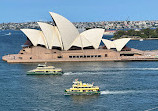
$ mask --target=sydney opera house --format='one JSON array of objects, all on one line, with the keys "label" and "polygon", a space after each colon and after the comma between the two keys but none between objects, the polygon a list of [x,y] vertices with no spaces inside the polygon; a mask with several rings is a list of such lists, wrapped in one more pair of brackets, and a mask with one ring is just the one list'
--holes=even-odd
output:
[{"label": "sydney opera house", "polygon": [[[130,48],[129,49],[126,45],[130,40],[130,38],[126,38],[118,39],[113,41],[101,38],[103,37],[104,29],[96,28],[87,30],[81,33],[79,33],[79,32],[75,26],[68,20],[62,16],[58,14],[50,12],[50,14],[53,20],[54,24],[55,25],[46,24],[48,23],[38,22],[38,23],[41,29],[42,30],[30,29],[21,29],[22,32],[27,36],[27,40],[26,43],[24,43],[23,47],[18,54],[13,54],[7,55],[2,57],[3,60],[9,62],[9,63],[32,62],[53,62],[74,61],[118,61],[139,60],[156,60],[157,58],[156,59],[157,52],[145,51],[141,51],[136,49]],[[101,41],[104,45],[101,46]]]}]

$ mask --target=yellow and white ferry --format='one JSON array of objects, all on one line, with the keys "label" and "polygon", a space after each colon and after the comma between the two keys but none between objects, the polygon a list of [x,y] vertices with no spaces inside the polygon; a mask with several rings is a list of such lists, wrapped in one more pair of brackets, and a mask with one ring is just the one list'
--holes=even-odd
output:
[{"label": "yellow and white ferry", "polygon": [[91,84],[86,83],[82,83],[82,81],[78,81],[78,79],[74,79],[76,80],[74,81],[73,82],[72,88],[68,89],[65,90],[65,95],[87,95],[100,94],[100,91],[98,86],[93,86],[93,83]]},{"label": "yellow and white ferry", "polygon": [[63,74],[63,72],[61,68],[56,68],[53,66],[48,66],[45,64],[39,64],[36,69],[31,70],[26,73],[29,75],[59,75]]}]

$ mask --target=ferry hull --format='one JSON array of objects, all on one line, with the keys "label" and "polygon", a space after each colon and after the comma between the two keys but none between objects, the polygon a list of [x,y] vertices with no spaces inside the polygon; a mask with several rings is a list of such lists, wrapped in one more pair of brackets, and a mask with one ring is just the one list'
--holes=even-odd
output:
[{"label": "ferry hull", "polygon": [[27,75],[62,75],[64,73],[62,72],[52,73],[48,73],[44,72],[46,73],[40,72],[27,72]]},{"label": "ferry hull", "polygon": [[100,95],[100,91],[96,92],[65,92],[64,96],[65,95]]}]

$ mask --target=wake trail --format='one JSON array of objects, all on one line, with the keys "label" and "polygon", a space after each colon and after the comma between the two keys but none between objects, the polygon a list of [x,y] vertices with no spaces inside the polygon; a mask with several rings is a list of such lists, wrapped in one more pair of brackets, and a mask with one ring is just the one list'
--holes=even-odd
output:
[{"label": "wake trail", "polygon": [[65,72],[64,75],[77,75],[75,74],[79,75],[92,74],[116,74],[120,72],[118,71],[144,71],[142,70],[151,71],[157,71],[158,69],[158,68],[106,68],[108,69],[101,70],[97,71],[99,70],[94,71],[96,70],[92,71],[88,71],[78,72]]},{"label": "wake trail", "polygon": [[143,93],[158,93],[158,90],[129,90],[115,91],[111,91],[107,90],[105,91],[101,91],[101,94],[105,95],[109,95],[122,94],[130,94]]}]

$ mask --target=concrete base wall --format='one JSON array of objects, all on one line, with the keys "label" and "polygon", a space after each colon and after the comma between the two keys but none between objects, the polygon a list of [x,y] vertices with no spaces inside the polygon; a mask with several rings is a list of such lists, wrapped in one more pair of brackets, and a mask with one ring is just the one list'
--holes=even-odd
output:
[{"label": "concrete base wall", "polygon": [[[19,54],[14,54],[3,56],[2,59],[10,63],[20,63],[37,62],[70,62],[93,61],[123,61],[148,60],[158,60],[157,56],[156,58],[156,53],[152,53],[152,56],[149,56],[145,55],[145,52],[137,50],[127,51],[123,51],[119,52],[111,50],[103,49],[93,49],[81,50],[77,50],[61,51],[53,49],[48,49],[38,46],[30,48],[24,48],[21,50],[20,50]],[[129,54],[133,53],[135,55],[133,56],[120,56],[121,53]],[[150,53],[151,52],[146,53],[149,55]],[[156,52],[158,52],[157,50]]]}]

